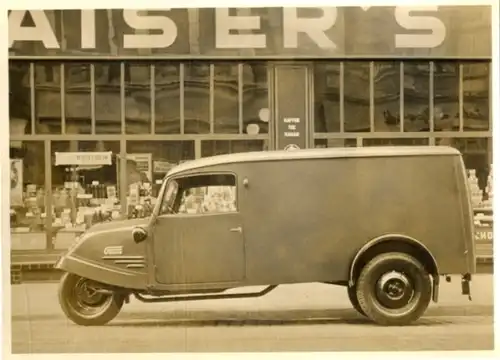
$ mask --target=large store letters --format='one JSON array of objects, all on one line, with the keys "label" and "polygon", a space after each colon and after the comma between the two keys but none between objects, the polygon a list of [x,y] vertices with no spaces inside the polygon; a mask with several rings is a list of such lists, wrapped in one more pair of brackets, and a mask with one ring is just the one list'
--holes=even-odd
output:
[{"label": "large store letters", "polygon": [[[394,16],[397,23],[403,28],[413,32],[418,31],[422,33],[394,33],[395,48],[433,48],[442,44],[446,36],[446,29],[444,23],[437,17],[431,15],[438,12],[438,6],[423,6],[419,7],[395,7]],[[145,15],[139,10],[123,10],[123,19],[132,28],[137,30],[137,34],[123,34],[123,46],[128,49],[151,48],[167,48],[175,42],[178,34],[177,24],[170,17],[155,15]],[[288,48],[298,48],[298,33],[304,33],[321,49],[336,49],[336,44],[324,32],[336,25],[338,12],[336,7],[323,7],[318,9],[322,12],[321,16],[313,18],[300,17],[296,8],[283,8],[283,47]],[[265,34],[239,34],[233,32],[244,30],[259,30],[261,20],[259,16],[240,16],[230,15],[228,8],[217,8],[215,14],[215,40],[216,48],[223,49],[251,48],[262,49],[267,47],[267,39]],[[18,41],[41,41],[46,49],[60,49],[61,46],[46,14],[43,10],[13,10],[9,15],[9,42],[11,47]],[[96,37],[95,10],[81,10],[81,49],[96,49]],[[35,23],[33,27],[22,26],[23,21],[28,11]],[[140,33],[146,30],[159,30],[159,34]],[[369,11],[366,6],[363,11]]]}]

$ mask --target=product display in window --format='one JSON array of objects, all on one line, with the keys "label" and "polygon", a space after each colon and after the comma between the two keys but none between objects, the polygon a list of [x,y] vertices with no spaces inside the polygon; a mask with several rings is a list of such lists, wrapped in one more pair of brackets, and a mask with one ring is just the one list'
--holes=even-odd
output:
[{"label": "product display in window", "polygon": [[468,180],[471,182],[471,177],[473,182],[474,183],[470,183],[471,189],[472,196],[472,200],[474,211],[474,222],[476,227],[481,228],[488,228],[493,226],[493,166],[491,163],[489,173],[487,179],[487,183],[484,192],[480,190],[482,197],[481,201],[475,201],[479,195],[474,196],[473,189],[476,189],[477,183],[477,177],[475,181],[471,175]]}]

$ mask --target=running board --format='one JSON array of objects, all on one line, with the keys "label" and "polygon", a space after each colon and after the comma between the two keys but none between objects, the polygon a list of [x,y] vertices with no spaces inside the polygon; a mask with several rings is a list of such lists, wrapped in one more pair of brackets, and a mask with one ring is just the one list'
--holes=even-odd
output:
[{"label": "running board", "polygon": [[159,297],[147,298],[138,293],[133,293],[134,297],[140,301],[146,303],[174,302],[183,301],[207,300],[226,299],[254,298],[263,296],[275,289],[279,285],[271,285],[261,291],[254,293],[228,294],[203,295],[195,296],[167,296]]}]

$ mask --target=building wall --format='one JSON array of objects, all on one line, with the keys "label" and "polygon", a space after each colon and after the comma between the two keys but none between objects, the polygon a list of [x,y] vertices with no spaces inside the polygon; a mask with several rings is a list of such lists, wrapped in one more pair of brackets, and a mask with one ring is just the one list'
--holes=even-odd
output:
[{"label": "building wall", "polygon": [[[10,12],[11,39],[28,39],[12,43],[10,68],[11,206],[13,249],[66,247],[74,232],[82,231],[87,223],[148,215],[148,201],[153,202],[159,183],[169,167],[186,160],[225,153],[283,148],[286,143],[309,147],[404,145],[451,145],[462,150],[468,168],[475,171],[482,196],[487,199],[491,157],[491,138],[490,7],[441,7],[426,11],[434,36],[402,38],[411,24],[406,10],[394,7],[321,9],[198,9],[149,12],[148,16],[164,16],[156,23],[165,25],[175,21],[176,35],[171,45],[154,30],[142,29],[137,14],[116,10],[31,12],[21,23],[22,12]],[[59,165],[57,153],[111,153],[110,163]],[[261,34],[241,30],[234,33],[244,36],[231,45],[226,29],[239,26],[227,15],[247,17],[248,27],[262,29]],[[286,138],[297,129],[284,119],[300,119],[297,138]],[[38,25],[35,32],[16,31],[16,21],[23,26]],[[299,28],[310,34],[298,33],[296,45],[288,35]],[[132,46],[133,34],[149,36]],[[70,189],[71,182],[78,182],[78,189]],[[304,18],[317,18],[300,26]],[[43,43],[31,41],[36,34]],[[45,20],[48,27],[41,32]]]}]

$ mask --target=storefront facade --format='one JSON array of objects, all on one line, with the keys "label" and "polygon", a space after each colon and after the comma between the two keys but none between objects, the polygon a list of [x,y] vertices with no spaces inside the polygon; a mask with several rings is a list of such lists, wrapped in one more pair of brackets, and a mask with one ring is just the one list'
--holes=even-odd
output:
[{"label": "storefront facade", "polygon": [[165,172],[176,163],[218,154],[291,148],[394,145],[452,145],[463,151],[468,168],[475,171],[483,202],[491,190],[488,181],[492,160],[491,89],[491,9],[487,5],[420,8],[378,7],[366,8],[176,9],[168,11],[103,10],[89,11],[12,11],[9,15],[10,57],[11,223],[14,250],[64,248],[88,223],[148,215],[148,207]]}]

